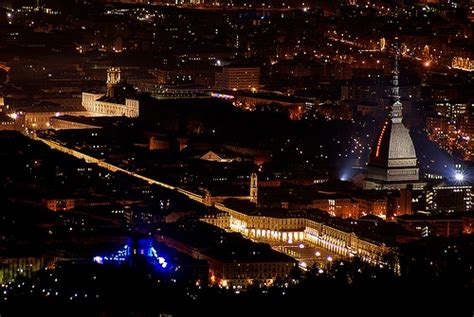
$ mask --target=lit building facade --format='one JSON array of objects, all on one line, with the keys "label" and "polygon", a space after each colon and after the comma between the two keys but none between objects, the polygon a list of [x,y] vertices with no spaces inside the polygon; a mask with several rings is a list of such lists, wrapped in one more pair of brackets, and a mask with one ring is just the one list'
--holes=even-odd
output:
[{"label": "lit building facade", "polygon": [[256,67],[223,67],[221,72],[216,72],[215,83],[215,88],[219,90],[255,90],[259,88],[260,80],[260,68]]},{"label": "lit building facade", "polygon": [[435,135],[444,134],[448,134],[449,130],[449,122],[448,118],[440,116],[428,116],[426,119],[426,128],[430,134]]},{"label": "lit building facade", "polygon": [[436,111],[438,115],[446,117],[451,120],[455,120],[464,116],[470,108],[471,104],[467,102],[450,102],[442,101],[444,102],[439,102],[435,103],[435,111]]},{"label": "lit building facade", "polygon": [[102,95],[86,93],[82,93],[82,106],[87,110],[90,115],[101,116],[124,116],[134,118],[139,116],[139,101],[131,99],[125,99],[123,103],[118,99],[109,98]]},{"label": "lit building facade", "polygon": [[17,129],[18,125],[18,121],[8,116],[4,115],[0,113],[0,131],[13,131]]},{"label": "lit building facade", "polygon": [[464,115],[460,120],[460,125],[459,123],[460,132],[465,136],[470,138],[468,139],[474,139],[474,104],[472,104],[466,111]]},{"label": "lit building facade", "polygon": [[32,273],[36,272],[45,267],[48,262],[48,260],[43,257],[30,257],[0,257],[0,283],[5,284],[21,276],[27,277],[31,277]]},{"label": "lit building facade", "polygon": [[43,199],[42,202],[42,206],[43,206],[52,211],[66,211],[74,209],[76,205],[76,199]]},{"label": "lit building facade", "polygon": [[[51,127],[51,123],[50,122],[51,118],[62,115],[63,113],[58,112],[54,111],[42,111],[40,112],[32,111],[30,112],[25,112],[24,117],[25,121],[25,125],[28,129],[37,130],[45,130],[50,128]],[[70,111],[69,114],[73,114]]]},{"label": "lit building facade", "polygon": [[328,212],[333,217],[358,219],[357,218],[369,215],[373,215],[383,219],[391,219],[391,217],[403,214],[411,214],[411,190],[405,189],[401,189],[397,194],[365,195],[360,194],[356,195],[346,196],[335,194],[325,198],[315,199],[308,202],[293,202],[289,203],[287,208],[294,209],[317,209]]},{"label": "lit building facade", "polygon": [[[355,256],[359,256],[363,260],[370,263],[384,263],[384,257],[387,253],[391,252],[391,248],[380,242],[374,241],[358,236],[353,232],[349,232],[329,225],[324,223],[302,217],[293,217],[289,216],[283,217],[274,217],[249,214],[228,207],[223,204],[216,203],[215,208],[228,214],[229,220],[229,227],[223,229],[239,232],[246,237],[259,240],[289,243],[295,243],[304,242],[310,245],[322,247],[345,258],[349,258]],[[219,223],[227,223],[223,221]]]},{"label": "lit building facade", "polygon": [[252,284],[253,280],[260,281],[267,285],[271,285],[277,278],[284,278],[288,276],[297,263],[288,259],[287,261],[275,261],[253,262],[245,261],[231,262],[227,262],[212,258],[207,260],[210,265],[211,281],[214,281],[225,287],[232,285],[247,285]]},{"label": "lit building facade", "polygon": [[124,116],[134,118],[139,117],[139,101],[128,97],[124,96],[120,88],[121,79],[120,74],[120,68],[109,68],[107,71],[107,91],[106,95],[100,94],[82,92],[82,106],[85,108],[89,115],[98,116]]},{"label": "lit building facade", "polygon": [[208,189],[204,189],[204,197],[202,197],[202,203],[208,206],[212,206],[216,203],[223,203],[226,199],[230,199],[247,200],[257,205],[258,199],[258,176],[256,173],[252,173],[250,177],[249,195],[245,195],[227,194],[212,194]]},{"label": "lit building facade", "polygon": [[328,212],[332,216],[344,218],[348,218],[350,217],[355,218],[359,218],[359,203],[351,198],[349,197],[331,197],[327,199],[318,199],[312,200],[311,204],[304,204],[292,203],[288,206],[296,209],[300,208],[307,209],[308,207],[322,210]]},{"label": "lit building facade", "polygon": [[385,219],[387,214],[388,206],[388,202],[387,197],[379,198],[371,198],[355,197],[354,200],[357,201],[359,209],[358,216],[374,215]]},{"label": "lit building facade", "polygon": [[459,211],[464,212],[473,210],[473,194],[471,185],[467,185],[457,184],[458,185],[438,186],[427,189],[426,196],[426,203],[427,209],[431,211],[450,212]]},{"label": "lit building facade", "polygon": [[219,213],[205,216],[200,218],[200,221],[207,223],[220,228],[229,228],[230,226],[230,219],[228,214],[224,212]]},{"label": "lit building facade", "polygon": [[398,217],[397,222],[407,229],[413,231],[419,232],[421,237],[437,236],[440,237],[458,237],[463,234],[464,222],[462,218],[451,218],[444,216],[439,217],[433,216],[428,216],[408,215],[406,216]]},{"label": "lit building facade", "polygon": [[[29,109],[24,111],[22,110],[8,114],[14,121],[9,121],[5,125],[5,130],[17,130],[21,131],[25,129],[36,130],[46,130],[54,128],[53,123],[54,119],[58,119],[59,117],[64,115],[79,116],[87,116],[88,113],[79,109],[68,109],[60,111],[57,106],[49,107],[47,106],[40,109]],[[0,130],[2,126],[2,123],[0,123]]]}]

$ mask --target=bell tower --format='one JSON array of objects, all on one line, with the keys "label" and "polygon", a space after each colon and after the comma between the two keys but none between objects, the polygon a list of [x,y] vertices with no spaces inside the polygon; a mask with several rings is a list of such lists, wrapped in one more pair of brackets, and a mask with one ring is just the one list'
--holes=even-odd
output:
[{"label": "bell tower", "polygon": [[257,186],[258,177],[256,173],[252,173],[251,175],[250,184],[250,202],[255,203],[256,205],[258,198],[258,184]]},{"label": "bell tower", "polygon": [[120,83],[121,79],[121,71],[119,67],[112,67],[107,70],[107,92],[106,96],[109,97],[114,97],[115,93],[115,87]]}]

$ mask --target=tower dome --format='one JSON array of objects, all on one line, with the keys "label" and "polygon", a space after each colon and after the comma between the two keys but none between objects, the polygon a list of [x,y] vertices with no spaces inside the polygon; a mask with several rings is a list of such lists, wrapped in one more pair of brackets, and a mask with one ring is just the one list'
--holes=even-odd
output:
[{"label": "tower dome", "polygon": [[408,130],[403,123],[403,106],[400,100],[398,82],[398,54],[394,64],[392,83],[392,94],[391,96],[393,101],[390,114],[384,121],[384,123],[375,140],[370,154],[366,177],[364,181],[364,188],[368,189],[387,188],[403,188],[410,184],[420,183],[419,178],[419,171],[416,153],[414,145]]}]

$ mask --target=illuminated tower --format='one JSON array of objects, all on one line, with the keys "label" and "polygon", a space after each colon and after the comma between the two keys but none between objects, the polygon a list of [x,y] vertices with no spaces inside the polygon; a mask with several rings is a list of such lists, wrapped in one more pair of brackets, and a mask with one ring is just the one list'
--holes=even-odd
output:
[{"label": "illuminated tower", "polygon": [[400,100],[398,81],[398,53],[397,51],[393,72],[391,95],[393,101],[389,117],[386,118],[382,127],[374,142],[371,152],[368,165],[367,175],[364,181],[364,189],[395,189],[406,188],[410,183],[416,187],[423,185],[419,180],[419,170],[417,162],[416,151],[408,130],[403,123],[403,106]]},{"label": "illuminated tower", "polygon": [[258,190],[257,181],[258,177],[256,173],[252,173],[251,175],[250,188],[250,201],[253,203],[257,203],[258,195]]},{"label": "illuminated tower", "polygon": [[107,70],[107,91],[106,96],[109,97],[114,97],[115,93],[115,87],[120,83],[121,79],[121,71],[119,67],[112,67]]},{"label": "illuminated tower", "polygon": [[386,40],[385,38],[381,38],[379,44],[380,42],[380,51],[384,51],[386,47]]}]

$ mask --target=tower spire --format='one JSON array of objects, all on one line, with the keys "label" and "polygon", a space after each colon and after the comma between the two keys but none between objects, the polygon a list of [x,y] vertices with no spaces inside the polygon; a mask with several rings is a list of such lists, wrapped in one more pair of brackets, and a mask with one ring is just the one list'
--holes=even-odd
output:
[{"label": "tower spire", "polygon": [[399,71],[398,67],[399,57],[398,51],[397,49],[394,62],[394,66],[392,72],[392,98],[394,99],[394,103],[395,102],[400,100],[399,91]]},{"label": "tower spire", "polygon": [[403,107],[400,101],[399,86],[399,70],[398,65],[400,53],[397,46],[395,48],[395,57],[392,70],[392,86],[390,96],[392,100],[392,106],[390,112],[390,117],[385,120],[384,124],[374,142],[370,156],[367,171],[367,175],[364,181],[364,189],[398,189],[405,188],[410,185],[422,186],[426,183],[420,182],[415,148],[408,129],[404,126],[402,114]]},{"label": "tower spire", "polygon": [[400,101],[399,86],[399,70],[398,66],[399,58],[399,51],[398,46],[395,49],[395,57],[394,64],[392,72],[392,87],[391,89],[392,93],[391,95],[393,102],[390,114],[393,123],[401,123],[403,118],[403,106]]}]

